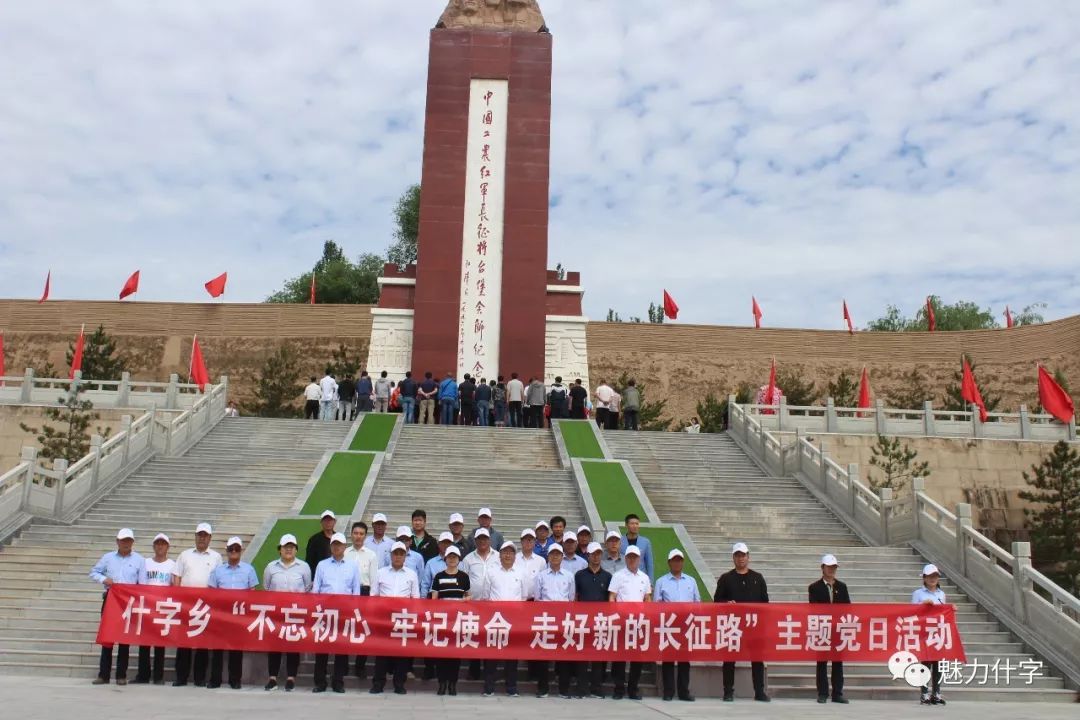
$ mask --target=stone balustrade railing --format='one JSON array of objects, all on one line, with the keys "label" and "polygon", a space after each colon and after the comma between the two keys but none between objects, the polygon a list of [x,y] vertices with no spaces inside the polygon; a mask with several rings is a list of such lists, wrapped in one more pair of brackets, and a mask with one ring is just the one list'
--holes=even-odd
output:
[{"label": "stone balustrade railing", "polygon": [[171,374],[168,382],[135,381],[131,379],[130,373],[124,372],[120,380],[105,381],[97,380],[83,380],[81,371],[76,372],[74,379],[62,378],[37,378],[32,368],[27,368],[22,376],[0,376],[0,404],[28,404],[55,405],[59,396],[70,392],[76,384],[80,388],[83,398],[102,408],[151,408],[172,410],[189,408],[201,397],[197,385],[179,382],[178,374]]},{"label": "stone balustrade railing", "polygon": [[841,466],[828,456],[825,442],[815,445],[795,426],[795,442],[785,444],[766,426],[781,421],[776,415],[753,415],[754,406],[740,406],[729,396],[729,434],[769,472],[776,476],[795,475],[814,495],[872,546],[911,543],[970,595],[1001,619],[1008,627],[1066,676],[1074,686],[1080,686],[1080,600],[1031,565],[1030,543],[1014,542],[1009,552],[972,527],[971,504],[958,504],[954,513],[927,496],[924,478],[914,479],[910,493],[896,497],[890,488],[873,489],[861,480],[857,463]]}]

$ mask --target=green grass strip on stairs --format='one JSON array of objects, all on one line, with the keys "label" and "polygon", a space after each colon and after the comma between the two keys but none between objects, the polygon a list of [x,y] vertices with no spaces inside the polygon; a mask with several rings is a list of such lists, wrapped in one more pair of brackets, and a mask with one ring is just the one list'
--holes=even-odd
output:
[{"label": "green grass strip on stairs", "polygon": [[279,557],[277,545],[282,535],[289,533],[293,534],[297,537],[298,543],[297,557],[303,561],[308,539],[317,532],[321,530],[320,520],[316,518],[296,518],[278,519],[270,531],[262,545],[258,550],[252,563],[261,584],[264,571],[268,563]]},{"label": "green grass strip on stairs", "polygon": [[571,458],[584,459],[604,459],[604,454],[596,438],[591,421],[562,421],[558,423],[568,454]]},{"label": "green grass strip on stairs", "polygon": [[395,425],[396,420],[400,415],[392,413],[366,413],[350,445],[349,450],[382,452],[386,450]]},{"label": "green grass strip on stairs", "polygon": [[376,455],[369,453],[356,453],[336,452],[331,458],[304,505],[299,514],[304,515],[317,515],[326,509],[331,509],[337,514],[350,514],[354,508]]},{"label": "green grass strip on stairs", "polygon": [[621,464],[617,462],[601,461],[582,461],[582,468],[594,502],[604,522],[622,522],[629,513],[637,514],[643,521],[647,520],[646,514]]}]

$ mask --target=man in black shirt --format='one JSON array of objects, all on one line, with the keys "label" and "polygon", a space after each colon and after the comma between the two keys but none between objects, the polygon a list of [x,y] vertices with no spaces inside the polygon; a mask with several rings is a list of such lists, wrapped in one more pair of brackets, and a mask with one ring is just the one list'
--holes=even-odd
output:
[{"label": "man in black shirt", "polygon": [[404,424],[416,423],[416,402],[418,389],[418,385],[412,377],[411,370],[405,373],[405,377],[399,384],[399,400],[402,410]]},{"label": "man in black shirt", "polygon": [[[808,586],[809,602],[821,604],[850,604],[851,600],[846,584],[836,578],[838,562],[834,555],[828,554],[822,558],[821,564],[822,578]],[[825,704],[830,694],[828,671],[828,662],[821,661],[816,664],[817,703]],[[844,678],[843,673],[843,663],[835,660],[832,664],[832,699],[834,703],[847,704],[848,700],[843,697]]]},{"label": "man in black shirt", "polygon": [[306,546],[305,561],[312,568],[316,567],[318,563],[331,556],[330,545],[330,539],[334,533],[336,522],[336,516],[334,512],[328,509],[321,514],[321,530],[310,538]]},{"label": "man in black shirt", "polygon": [[346,375],[338,385],[338,397],[339,401],[337,415],[336,419],[341,420],[350,421],[355,417],[353,412],[355,393],[355,383],[351,376]]},{"label": "man in black shirt", "polygon": [[486,378],[482,378],[476,387],[474,395],[478,426],[485,427],[489,425],[492,394],[492,387],[487,384]]},{"label": "man in black shirt", "polygon": [[551,420],[568,418],[568,396],[566,387],[562,383],[562,376],[556,376],[554,384],[550,388],[548,395],[549,417]]},{"label": "man in black shirt", "polygon": [[413,533],[412,537],[413,549],[423,557],[425,564],[439,554],[439,551],[436,538],[426,531],[426,511],[421,509],[417,509],[412,512],[411,521],[412,529]]},{"label": "man in black shirt", "polygon": [[[739,542],[734,544],[732,553],[734,568],[718,578],[713,600],[718,603],[769,603],[765,580],[761,574],[749,568],[749,549],[745,543]],[[765,667],[763,662],[751,662],[755,700],[768,703],[771,698],[765,693],[764,682]],[[734,700],[734,680],[736,663],[727,661],[723,663],[723,700],[729,702]]]},{"label": "man in black shirt", "polygon": [[[603,550],[599,543],[592,542],[588,547],[588,566],[575,574],[575,596],[577,601],[586,602],[609,602],[609,586],[613,576],[601,567]],[[603,698],[603,682],[605,665],[603,661],[578,661],[576,669],[578,696],[583,697],[588,693],[591,698]]]},{"label": "man in black shirt", "polygon": [[588,392],[584,387],[581,379],[576,379],[569,391],[570,404],[569,415],[570,419],[585,419],[586,404],[588,397]]},{"label": "man in black shirt", "polygon": [[465,374],[464,379],[458,386],[461,413],[463,425],[468,426],[474,425],[476,416],[475,409],[475,394],[476,386],[473,380],[469,374]]}]

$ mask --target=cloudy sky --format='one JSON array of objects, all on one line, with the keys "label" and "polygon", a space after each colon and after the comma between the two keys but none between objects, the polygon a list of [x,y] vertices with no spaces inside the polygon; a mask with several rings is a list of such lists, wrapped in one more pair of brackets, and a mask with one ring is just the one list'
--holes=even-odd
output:
[{"label": "cloudy sky", "polygon": [[[894,302],[911,314],[928,292],[1002,309],[1046,301],[1048,319],[1080,312],[1080,2],[1059,1],[679,0],[541,0],[555,39],[551,198],[550,261],[583,271],[587,315],[602,319],[608,307],[639,315],[667,287],[683,307],[682,321],[747,325],[754,293],[770,326],[841,328],[840,300],[846,297],[859,324]],[[132,269],[143,270],[142,300],[203,301],[202,281],[228,269],[230,301],[258,301],[316,261],[324,239],[336,239],[351,256],[384,250],[390,242],[392,205],[403,189],[420,178],[428,32],[445,4],[442,0],[99,2],[39,0],[0,3],[0,296],[36,298],[51,267],[55,298],[113,298]]]}]

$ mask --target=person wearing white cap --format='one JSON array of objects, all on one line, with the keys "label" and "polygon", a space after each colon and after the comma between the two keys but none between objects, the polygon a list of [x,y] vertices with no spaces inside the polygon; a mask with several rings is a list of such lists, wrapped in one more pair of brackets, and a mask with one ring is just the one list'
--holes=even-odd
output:
[{"label": "person wearing white cap", "polygon": [[535,553],[536,540],[534,530],[525,527],[520,534],[521,546],[521,552],[516,556],[515,565],[521,573],[526,586],[527,598],[531,600],[535,598],[535,580],[537,576],[547,565],[546,560]]},{"label": "person wearing white cap", "polygon": [[[685,561],[683,551],[674,547],[668,554],[669,573],[657,580],[654,591],[654,601],[666,603],[701,603],[701,598],[697,579],[683,572]],[[695,699],[690,692],[689,684],[690,678],[690,662],[663,662],[661,668],[663,687],[663,700],[670,701],[677,695],[680,700],[692,703]]]},{"label": "person wearing white cap", "polygon": [[623,554],[621,550],[622,537],[620,533],[612,529],[605,535],[604,551],[601,562],[602,567],[612,575],[625,567],[625,562]]},{"label": "person wearing white cap", "polygon": [[[488,600],[489,580],[491,575],[500,565],[499,553],[493,550],[490,534],[487,528],[480,527],[473,532],[472,544],[476,547],[461,560],[461,568],[469,575],[472,600]],[[481,677],[481,661],[477,659],[472,659],[469,665],[469,678],[478,681]]]},{"label": "person wearing white cap", "polygon": [[[113,584],[138,584],[142,578],[145,571],[145,562],[141,555],[133,551],[134,541],[134,532],[128,528],[123,528],[117,533],[116,540],[117,550],[105,553],[95,565],[89,574],[90,579],[104,586],[102,612],[109,589]],[[93,684],[100,685],[109,683],[112,664],[113,647],[103,645],[101,649],[98,675]],[[122,644],[117,647],[116,680],[117,685],[126,685],[130,649],[128,645]]]},{"label": "person wearing white cap", "polygon": [[[168,557],[170,546],[169,537],[163,533],[158,533],[153,540],[154,558],[145,558],[143,574],[139,584],[158,586],[171,586],[176,562]],[[134,684],[146,684],[152,681],[159,686],[164,683],[165,647],[161,646],[153,647],[153,664],[151,668],[150,646],[140,646],[138,656],[138,669]]]},{"label": "person wearing white cap", "polygon": [[[195,547],[185,550],[178,556],[174,570],[173,586],[207,588],[211,573],[222,561],[222,555],[209,548],[212,538],[212,526],[204,522],[197,525],[195,537]],[[202,649],[177,648],[175,658],[176,665],[174,687],[187,685],[188,679],[193,672],[195,686],[204,686],[210,651]]]},{"label": "person wearing white cap", "polygon": [[[330,539],[331,556],[319,563],[315,570],[312,593],[360,595],[359,574],[356,563],[345,560],[346,539],[342,533],[334,533]],[[315,656],[313,693],[324,693],[327,688],[327,671],[329,655],[321,652]],[[335,654],[333,672],[330,685],[334,693],[344,693],[344,675],[348,665],[349,655]]]},{"label": "person wearing white cap", "polygon": [[[447,567],[445,556],[447,549],[453,546],[453,537],[449,531],[440,534],[437,540],[437,555],[425,563],[423,573],[420,578],[420,598],[428,598],[436,575]],[[461,556],[459,548],[459,561]]]},{"label": "person wearing white cap", "polygon": [[[641,561],[641,549],[632,545],[627,549],[625,557],[626,567],[613,575],[609,588],[609,602],[647,602],[651,601],[652,587],[650,578],[640,569]],[[643,662],[630,662],[629,678],[627,682],[625,662],[613,662],[611,672],[614,684],[613,698],[617,700],[622,698],[624,694],[632,700],[642,700],[639,690],[639,681],[644,666]]]},{"label": "person wearing white cap", "polygon": [[[537,602],[572,602],[575,598],[575,575],[563,567],[563,552],[557,544],[549,548],[548,563],[535,578],[532,594]],[[572,661],[560,660],[555,663],[559,696],[564,699],[570,699],[570,684],[578,664]],[[549,692],[549,662],[545,660],[530,661],[530,671],[537,681],[537,698],[547,697]]]},{"label": "person wearing white cap", "polygon": [[[489,574],[487,600],[491,601],[514,602],[526,600],[528,595],[522,573],[515,567],[516,547],[512,541],[505,541],[500,548],[499,557],[499,566]],[[507,658],[502,661],[506,694],[511,697],[519,696],[517,688],[517,673],[518,663],[516,659]],[[496,671],[499,660],[494,658],[484,659],[483,665],[484,685],[483,695],[488,698],[494,694]]]},{"label": "person wearing white cap", "polygon": [[639,534],[640,518],[635,514],[631,513],[626,516],[624,521],[626,532],[619,545],[624,557],[629,546],[635,546],[639,548],[641,557],[641,570],[652,580],[654,567],[651,544],[648,538]]},{"label": "person wearing white cap", "polygon": [[467,548],[468,552],[475,550],[475,530],[483,528],[488,531],[491,542],[491,547],[498,549],[504,542],[503,535],[493,527],[493,518],[491,509],[487,507],[482,507],[478,512],[477,520],[478,526],[469,537],[473,541]]},{"label": "person wearing white cap", "polygon": [[[372,597],[420,598],[420,582],[416,573],[406,565],[406,559],[409,549],[405,542],[398,540],[391,548],[391,564],[379,569],[372,587]],[[380,656],[376,659],[370,694],[379,694],[383,692],[387,673],[392,673],[394,693],[401,695],[406,694],[405,682],[411,662],[410,658]]]},{"label": "person wearing white cap", "polygon": [[[461,555],[460,550],[456,545],[451,544],[446,548],[444,569],[437,573],[433,579],[430,594],[431,599],[459,601],[470,599],[470,582],[468,574],[459,568]],[[447,695],[456,696],[461,663],[461,659],[444,658],[437,660],[438,695]]]},{"label": "person wearing white cap", "polygon": [[[609,589],[612,578],[612,574],[602,568],[601,560],[603,551],[599,543],[593,542],[587,547],[588,565],[586,569],[579,571],[575,574],[575,596],[578,602],[608,602],[610,598]],[[578,695],[583,696],[588,692],[592,698],[604,698],[602,686],[605,665],[603,661],[583,662],[577,664],[577,677]]]},{"label": "person wearing white cap", "polygon": [[536,536],[536,541],[534,549],[535,554],[545,559],[546,562],[547,551],[554,542],[548,522],[541,520],[535,524],[534,528]]},{"label": "person wearing white cap", "polygon": [[577,549],[578,543],[577,536],[574,532],[567,530],[563,535],[561,545],[564,552],[564,557],[562,563],[565,569],[573,574],[587,567],[588,561],[577,553]]},{"label": "person wearing white cap", "polygon": [[[718,578],[713,600],[718,603],[769,603],[769,598],[765,579],[761,574],[749,568],[750,554],[748,546],[742,542],[736,542],[732,549],[733,569],[725,573]],[[770,698],[765,691],[765,666],[763,662],[751,662],[752,678],[756,701],[769,702]],[[734,692],[735,662],[723,662],[723,701],[730,702],[734,700]]]},{"label": "person wearing white cap", "polygon": [[422,556],[412,548],[412,530],[407,526],[398,526],[395,536],[396,541],[395,545],[399,542],[405,545],[407,552],[405,560],[405,565],[416,573],[418,578],[423,575],[424,564],[424,560]]},{"label": "person wearing white cap", "polygon": [[[808,586],[808,601],[813,604],[850,604],[851,600],[846,584],[837,578],[838,560],[833,554],[825,554],[821,560],[822,577]],[[830,694],[830,687],[828,669],[829,663],[825,661],[816,662],[817,703],[823,704],[828,701]],[[843,665],[842,661],[833,661],[832,666],[832,684],[831,695],[833,702],[847,705],[848,701],[843,695],[844,680]]]},{"label": "person wearing white cap", "polygon": [[[912,603],[933,605],[946,603],[946,595],[940,587],[940,570],[933,564],[926,564],[922,571],[922,585],[912,593]],[[930,670],[930,682],[921,688],[920,703],[926,705],[945,705],[946,701],[942,697],[940,692],[941,672],[939,661],[922,659],[922,663]]]},{"label": "person wearing white cap", "polygon": [[592,541],[592,530],[586,525],[580,525],[576,532],[578,543],[577,555],[587,564],[586,548]]},{"label": "person wearing white cap", "polygon": [[[278,544],[279,558],[268,563],[263,573],[263,590],[274,592],[307,593],[311,590],[313,581],[310,567],[303,561],[297,558],[298,543],[295,536],[291,533],[282,535]],[[286,676],[285,691],[290,692],[295,688],[295,680],[299,667],[300,653],[285,653]],[[277,687],[277,678],[281,666],[282,652],[269,652],[267,658],[269,680],[263,688],[268,691]]]},{"label": "person wearing white cap", "polygon": [[469,551],[469,539],[464,534],[464,519],[462,515],[455,512],[450,515],[448,523],[448,528],[452,538],[452,544],[458,548],[463,558]]},{"label": "person wearing white cap", "polygon": [[[255,570],[250,564],[241,560],[243,546],[241,538],[233,536],[226,542],[227,561],[217,566],[212,572],[208,582],[208,587],[231,590],[250,590],[256,587],[259,583]],[[241,684],[243,651],[237,650],[229,650],[228,669],[228,683],[231,688],[240,690]],[[207,687],[212,689],[220,687],[222,680],[224,649],[214,649],[211,654],[210,678]]]},{"label": "person wearing white cap", "polygon": [[387,516],[381,512],[373,514],[371,528],[371,534],[365,539],[365,546],[370,548],[375,552],[379,562],[379,567],[383,567],[389,564],[390,549],[396,540],[386,535],[388,523]]},{"label": "person wearing white cap", "polygon": [[[345,552],[345,560],[356,563],[358,571],[360,584],[360,596],[370,596],[370,589],[379,568],[379,558],[375,551],[366,545],[368,534],[368,525],[361,521],[353,522],[350,533],[352,544]],[[357,655],[354,661],[354,674],[359,679],[366,677],[366,655]]]},{"label": "person wearing white cap", "polygon": [[321,530],[309,538],[305,553],[305,560],[310,568],[315,568],[324,560],[331,556],[331,537],[335,534],[336,520],[336,515],[331,509],[326,509],[321,513],[320,520]]}]

